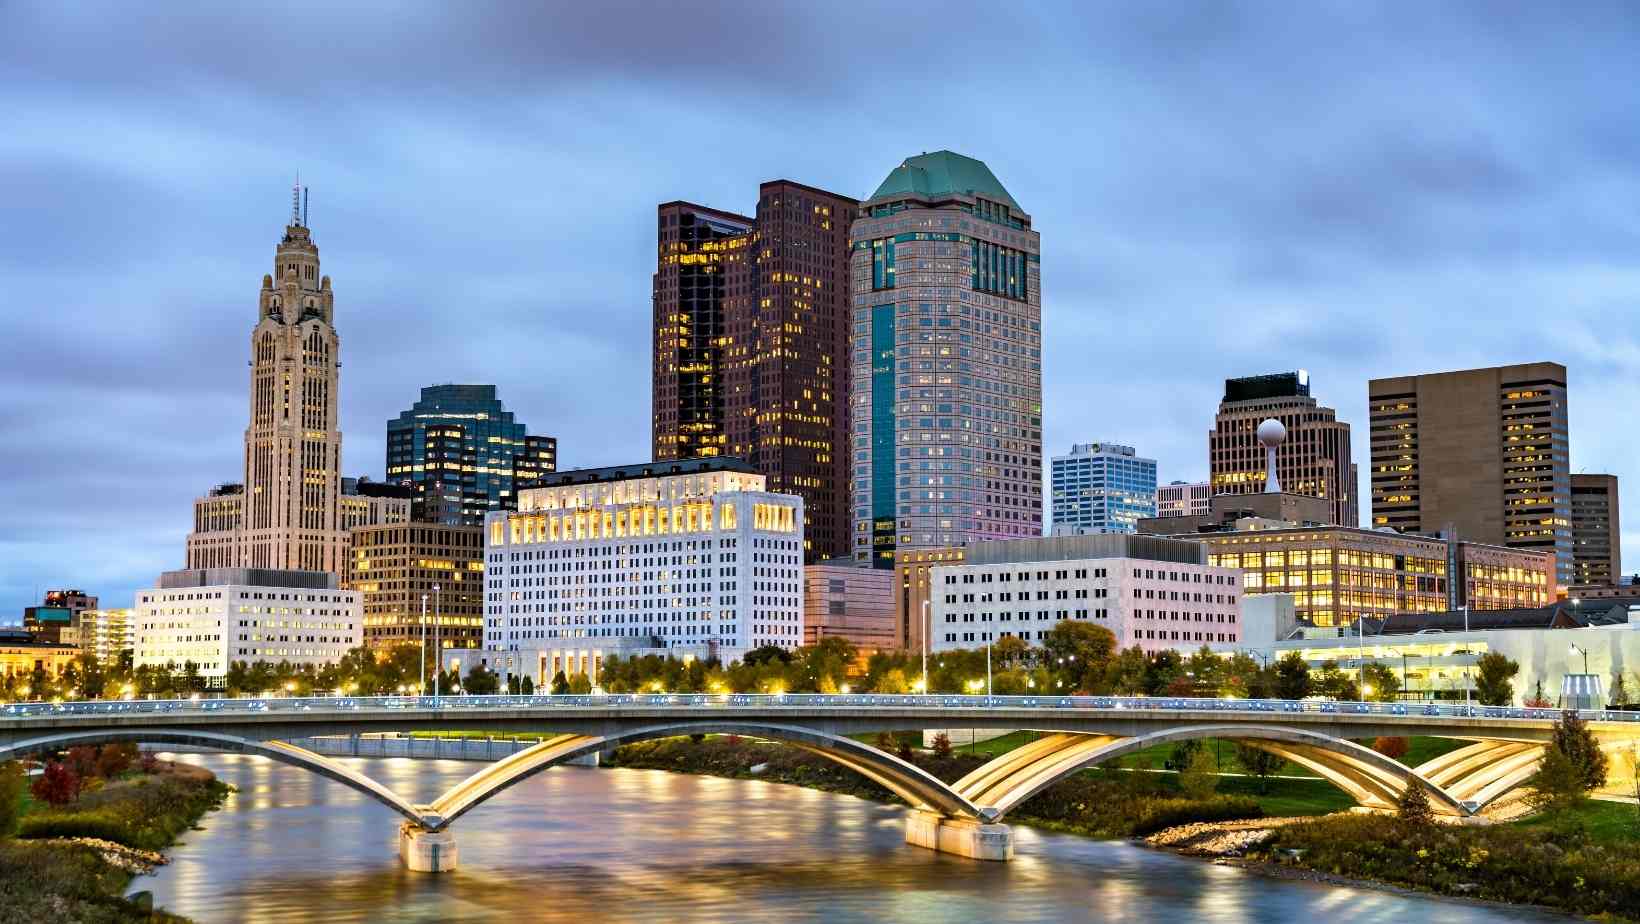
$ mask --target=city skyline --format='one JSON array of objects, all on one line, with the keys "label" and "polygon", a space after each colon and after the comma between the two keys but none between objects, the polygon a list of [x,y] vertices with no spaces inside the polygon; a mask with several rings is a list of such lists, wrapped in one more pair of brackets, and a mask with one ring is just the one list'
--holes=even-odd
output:
[{"label": "city skyline", "polygon": [[[700,54],[669,69],[644,63],[671,42],[746,52],[775,74],[781,67],[725,6],[696,22],[627,23],[618,12],[583,11],[557,39],[541,23],[489,20],[490,60],[460,64],[428,54],[434,33],[456,25],[423,11],[390,38],[363,28],[337,30],[343,53],[312,60],[299,86],[242,62],[293,57],[300,35],[234,35],[233,14],[181,9],[163,21],[125,10],[97,18],[44,7],[6,9],[8,32],[42,35],[0,65],[16,129],[0,150],[13,195],[4,251],[15,304],[39,307],[7,315],[6,385],[40,409],[7,414],[5,546],[0,605],[11,620],[50,586],[79,586],[120,607],[159,573],[181,567],[190,501],[211,484],[240,479],[246,396],[245,323],[297,170],[313,188],[311,223],[337,287],[347,354],[340,378],[344,476],[383,478],[384,422],[428,382],[494,381],[522,419],[560,439],[564,469],[628,463],[649,453],[649,323],[655,204],[679,198],[749,213],[751,185],[781,175],[864,199],[906,154],[948,148],[985,161],[1029,209],[1044,242],[1044,444],[1064,447],[1098,433],[1157,457],[1161,482],[1207,477],[1205,439],[1223,379],[1304,367],[1326,384],[1324,401],[1364,435],[1368,379],[1546,360],[1569,367],[1573,470],[1639,478],[1624,410],[1640,403],[1640,342],[1625,324],[1640,277],[1624,266],[1640,228],[1610,210],[1636,183],[1610,162],[1636,143],[1585,69],[1610,77],[1635,70],[1624,30],[1581,34],[1577,58],[1539,58],[1559,89],[1547,94],[1511,75],[1523,43],[1553,45],[1558,25],[1548,14],[1429,13],[1415,41],[1402,14],[1366,15],[1319,60],[1308,52],[1272,65],[1258,17],[1237,9],[1155,11],[1082,17],[1067,9],[1008,24],[1039,39],[1042,60],[1018,75],[952,72],[950,94],[984,90],[1025,116],[989,125],[963,108],[874,120],[842,65],[834,83],[775,75],[769,87],[723,87],[733,55]],[[460,97],[521,66],[520,89],[493,106],[520,116],[505,129],[473,115]],[[684,108],[724,144],[666,151],[660,130]],[[755,22],[784,36],[820,28],[821,12],[762,10]],[[823,130],[808,132],[753,114],[799,98]],[[1411,99],[1372,87],[1374,75],[1413,75],[1445,90]],[[182,56],[157,51],[170,35],[204,35],[208,21],[218,41]],[[1000,19],[967,38],[901,36],[913,49],[973,41],[1004,26]],[[709,89],[750,103],[703,113],[688,98]],[[592,214],[561,222],[564,203],[590,193],[601,199]],[[1317,23],[1291,10],[1262,26],[1298,34]],[[1624,504],[1626,546],[1640,547],[1640,504]],[[1338,93],[1357,91],[1360,105],[1346,122],[1331,118]],[[509,38],[536,26],[534,39],[566,42],[565,54]],[[309,134],[268,130],[292,119],[316,128]],[[1356,496],[1370,498],[1363,445]],[[876,65],[910,75],[914,55]],[[415,105],[372,101],[408,89]],[[216,95],[184,92],[205,74]],[[1436,45],[1462,60],[1430,65]],[[144,74],[139,90],[118,88],[132,71]],[[145,94],[169,90],[162,113]],[[1341,76],[1370,58],[1367,76]]]}]

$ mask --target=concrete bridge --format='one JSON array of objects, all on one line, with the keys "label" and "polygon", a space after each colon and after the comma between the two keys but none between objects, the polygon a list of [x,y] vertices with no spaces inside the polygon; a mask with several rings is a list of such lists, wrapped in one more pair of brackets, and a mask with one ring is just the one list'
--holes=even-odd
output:
[{"label": "concrete bridge", "polygon": [[[539,772],[629,743],[690,734],[731,734],[779,741],[824,757],[875,781],[908,803],[907,842],[978,859],[1007,860],[1014,852],[1006,815],[1031,796],[1072,773],[1157,744],[1212,738],[1247,743],[1302,766],[1348,793],[1363,810],[1391,811],[1408,786],[1424,787],[1436,812],[1457,819],[1477,819],[1517,794],[1539,763],[1559,711],[1507,707],[1116,697],[999,697],[928,695],[841,695],[635,694],[631,695],[230,699],[24,704],[0,708],[0,759],[80,745],[130,741],[262,756],[314,772],[360,791],[403,815],[400,855],[412,870],[453,870],[458,857],[450,825],[479,804]],[[417,804],[333,759],[290,744],[288,739],[416,730],[475,730],[507,734],[546,729],[558,734],[482,768],[428,804]],[[952,785],[852,736],[926,728],[1030,729],[1043,737],[991,760]],[[1437,736],[1470,742],[1447,754],[1411,768],[1356,742],[1382,736]],[[1590,726],[1613,755],[1640,740],[1640,713],[1588,712]],[[1628,779],[1626,761],[1612,760],[1614,789]]]}]

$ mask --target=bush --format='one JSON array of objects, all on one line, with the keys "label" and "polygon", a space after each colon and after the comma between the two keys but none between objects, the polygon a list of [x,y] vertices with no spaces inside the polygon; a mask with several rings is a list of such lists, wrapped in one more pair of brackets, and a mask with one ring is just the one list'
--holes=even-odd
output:
[{"label": "bush", "polygon": [[80,778],[65,764],[54,761],[46,765],[43,772],[31,785],[31,793],[35,799],[54,807],[60,807],[76,800],[80,794],[81,784]]},{"label": "bush", "polygon": [[1398,802],[1398,817],[1403,821],[1413,825],[1428,825],[1433,823],[1433,812],[1424,785],[1412,780]]},{"label": "bush", "polygon": [[214,779],[205,780],[172,776],[149,776],[125,782],[88,795],[72,808],[56,808],[34,811],[22,819],[19,834],[24,838],[67,837],[97,837],[139,849],[162,850],[207,811],[217,805],[230,789]]},{"label": "bush", "polygon": [[138,748],[136,743],[106,744],[98,751],[95,767],[95,774],[105,779],[113,779],[126,772],[136,760],[138,755]]},{"label": "bush", "polygon": [[932,742],[932,749],[936,757],[942,759],[948,759],[952,753],[952,746],[948,735],[944,732],[937,733]]},{"label": "bush", "polygon": [[1180,771],[1179,784],[1182,791],[1189,797],[1196,800],[1210,800],[1216,791],[1218,782],[1216,761],[1206,749],[1199,749],[1191,758],[1189,763]]},{"label": "bush", "polygon": [[16,761],[7,761],[0,764],[0,839],[10,837],[16,830],[21,812],[21,802],[26,779],[21,765]]},{"label": "bush", "polygon": [[1130,808],[1133,821],[1127,834],[1131,836],[1144,836],[1167,828],[1185,824],[1260,818],[1265,814],[1255,798],[1243,796],[1217,796],[1207,800],[1174,798],[1143,801]]},{"label": "bush", "polygon": [[1407,738],[1398,736],[1391,737],[1379,737],[1374,740],[1373,749],[1387,757],[1397,760],[1405,757],[1409,751],[1409,743]]}]

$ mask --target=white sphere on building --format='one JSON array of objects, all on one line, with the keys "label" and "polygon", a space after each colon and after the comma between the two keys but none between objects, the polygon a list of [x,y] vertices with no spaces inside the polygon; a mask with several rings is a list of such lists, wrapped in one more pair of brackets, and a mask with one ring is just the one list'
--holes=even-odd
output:
[{"label": "white sphere on building", "polygon": [[1257,439],[1262,446],[1273,449],[1283,443],[1287,436],[1287,429],[1279,420],[1271,418],[1261,422],[1256,431]]}]

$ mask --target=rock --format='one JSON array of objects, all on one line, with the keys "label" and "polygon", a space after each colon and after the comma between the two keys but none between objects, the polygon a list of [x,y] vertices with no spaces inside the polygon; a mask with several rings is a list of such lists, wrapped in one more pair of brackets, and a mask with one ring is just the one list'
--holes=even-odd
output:
[{"label": "rock", "polygon": [[753,775],[760,775],[767,771],[769,764],[765,762],[750,767],[748,772]]}]

